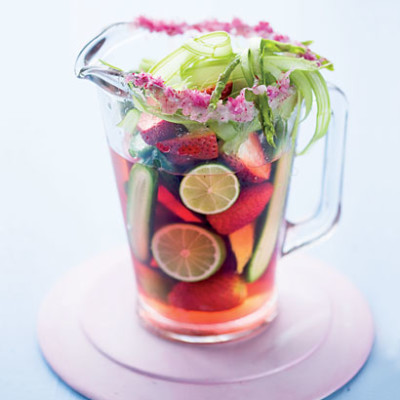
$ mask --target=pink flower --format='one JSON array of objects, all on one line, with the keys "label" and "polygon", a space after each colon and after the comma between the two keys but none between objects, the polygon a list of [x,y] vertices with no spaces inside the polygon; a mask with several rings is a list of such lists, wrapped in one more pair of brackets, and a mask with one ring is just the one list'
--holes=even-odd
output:
[{"label": "pink flower", "polygon": [[238,35],[245,37],[247,37],[251,36],[253,32],[254,32],[252,27],[244,23],[238,18],[234,18],[231,23],[232,27],[235,31],[235,34]]},{"label": "pink flower", "polygon": [[202,123],[207,122],[210,118],[224,123],[230,120],[238,122],[247,122],[253,120],[257,112],[253,103],[246,100],[245,95],[246,90],[252,90],[255,95],[267,93],[271,105],[274,109],[278,103],[283,101],[292,93],[292,89],[289,78],[291,71],[287,71],[275,84],[267,86],[263,85],[259,85],[255,86],[251,89],[243,89],[236,98],[228,97],[225,102],[221,100],[218,101],[215,109],[211,110],[210,105],[211,95],[205,92],[187,89],[179,91],[171,87],[165,85],[164,81],[160,78],[154,78],[150,73],[129,74],[126,78],[126,82],[131,82],[136,87],[144,90],[148,100],[148,105],[165,114],[174,114],[179,111],[185,116],[192,120]]},{"label": "pink flower", "polygon": [[218,21],[215,19],[211,20],[208,20],[198,23],[189,26],[191,27],[191,28],[200,32],[208,32],[215,31],[219,30],[224,31],[229,33],[231,30],[231,24],[228,22],[224,22]]},{"label": "pink flower", "polygon": [[139,16],[134,22],[134,26],[147,29],[151,32],[164,32],[171,36],[174,35],[183,34],[187,28],[188,24],[184,23],[166,22],[159,20],[154,20],[147,18],[143,16]]},{"label": "pink flower", "polygon": [[277,98],[281,99],[285,99],[288,97],[290,89],[291,89],[289,76],[292,71],[290,70],[282,74],[281,77],[275,84],[266,86],[264,85],[258,85],[254,86],[250,89],[254,94],[259,95],[265,93],[267,94],[270,102],[272,102]]},{"label": "pink flower", "polygon": [[141,27],[147,29],[151,32],[152,32],[156,30],[155,25],[155,21],[152,20],[144,16],[140,16],[136,18],[135,22],[134,22],[136,26]]},{"label": "pink flower", "polygon": [[272,100],[276,98],[280,93],[280,91],[278,87],[276,86],[269,85],[266,91],[269,99]]},{"label": "pink flower", "polygon": [[254,103],[246,101],[245,96],[245,90],[242,90],[239,95],[235,98],[228,97],[226,106],[229,111],[233,117],[237,117],[234,119],[239,122],[244,122],[251,121],[254,117]]},{"label": "pink flower", "polygon": [[254,32],[261,36],[262,37],[266,38],[270,36],[269,35],[273,33],[273,30],[268,22],[259,22],[254,28]]},{"label": "pink flower", "polygon": [[274,34],[272,38],[273,40],[285,43],[290,42],[290,38],[288,36],[280,34]]},{"label": "pink flower", "polygon": [[301,57],[307,60],[309,60],[313,61],[317,60],[317,58],[313,52],[308,48],[306,48],[306,52],[305,53],[301,55]]},{"label": "pink flower", "polygon": [[151,74],[142,72],[138,74],[134,73],[131,74],[127,76],[125,80],[128,82],[132,82],[135,86],[146,89],[154,88],[152,89],[159,88],[157,89],[163,88],[165,87],[163,79],[160,77],[154,78]]},{"label": "pink flower", "polygon": [[166,114],[172,114],[176,113],[179,107],[179,97],[176,91],[170,87],[166,87],[164,91],[158,96],[158,100],[160,104],[162,112]]},{"label": "pink flower", "polygon": [[213,19],[203,21],[195,24],[168,22],[161,20],[154,20],[143,16],[139,16],[133,21],[133,25],[138,28],[148,29],[151,32],[163,32],[171,36],[181,34],[191,30],[195,30],[201,32],[223,31],[237,35],[246,37],[261,36],[268,39],[273,34],[273,30],[269,23],[261,21],[256,25],[254,27],[245,23],[240,18],[235,18],[230,22],[224,22]]}]

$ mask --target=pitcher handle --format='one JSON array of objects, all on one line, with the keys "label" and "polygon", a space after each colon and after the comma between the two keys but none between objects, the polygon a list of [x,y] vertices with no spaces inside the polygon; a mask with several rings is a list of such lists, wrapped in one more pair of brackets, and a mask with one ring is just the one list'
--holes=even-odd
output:
[{"label": "pitcher handle", "polygon": [[334,228],[340,218],[344,162],[344,156],[347,121],[348,109],[346,97],[342,91],[337,87],[333,85],[329,85],[332,109],[332,117],[328,132],[325,139],[324,165],[322,179],[322,185],[321,196],[318,208],[314,215],[308,219],[299,223],[292,223],[286,220],[286,234],[282,254],[286,255],[304,246],[308,245],[325,236]]}]

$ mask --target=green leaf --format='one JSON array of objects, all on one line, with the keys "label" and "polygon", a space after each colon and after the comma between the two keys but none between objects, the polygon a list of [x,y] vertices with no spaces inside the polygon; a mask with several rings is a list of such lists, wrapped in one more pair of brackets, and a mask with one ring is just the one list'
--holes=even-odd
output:
[{"label": "green leaf", "polygon": [[181,65],[191,59],[193,60],[197,58],[190,52],[184,48],[181,47],[171,53],[154,65],[152,67],[149,71],[153,76],[157,77],[161,76],[166,84],[173,86],[178,87],[182,84],[179,73]]},{"label": "green leaf", "polygon": [[316,71],[319,69],[316,61],[312,61],[302,58],[286,56],[282,56],[266,55],[263,61],[265,66],[266,65],[270,64],[284,71],[293,70]]},{"label": "green leaf", "polygon": [[272,53],[283,53],[281,52],[296,54],[304,54],[306,51],[304,47],[298,46],[293,45],[289,43],[284,43],[268,39],[261,39],[261,45],[263,50],[263,54],[266,54],[267,52]]},{"label": "green leaf", "polygon": [[177,89],[182,89],[186,84],[185,79],[182,75],[187,69],[198,61],[206,58],[211,59],[231,59],[234,55],[231,44],[230,36],[225,32],[211,32],[193,39],[190,39],[180,47],[152,66],[149,72],[154,76],[161,76],[167,85],[171,86]]},{"label": "green leaf", "polygon": [[143,58],[140,63],[139,66],[139,71],[144,72],[148,72],[151,68],[152,66],[156,64],[156,63],[154,60]]},{"label": "green leaf", "polygon": [[275,79],[274,75],[269,72],[265,67],[264,62],[264,55],[269,52],[271,52],[271,50],[267,47],[273,45],[274,41],[269,41],[262,39],[261,38],[260,43],[259,60],[260,70],[261,80],[260,78],[260,83],[265,85],[269,85],[275,82],[276,79]]},{"label": "green leaf", "polygon": [[281,69],[272,64],[265,64],[264,62],[264,70],[271,74],[274,78],[276,80],[280,79],[282,73]]},{"label": "green leaf", "polygon": [[[189,88],[203,89],[215,84],[218,79],[219,75],[222,73],[232,60],[232,56],[224,58],[214,59],[207,58],[195,61],[189,66],[185,68],[181,68],[181,77],[186,83]],[[240,77],[234,76],[233,78],[236,79]]]},{"label": "green leaf", "polygon": [[325,59],[321,62],[321,67],[319,68],[325,68],[331,71],[335,71],[334,70],[333,62],[332,64],[329,60]]},{"label": "green leaf", "polygon": [[298,132],[299,125],[301,121],[300,119],[301,113],[301,106],[303,99],[301,94],[299,93],[298,97],[297,98],[297,110],[296,117],[292,130],[291,135],[293,148],[295,147],[296,141],[297,136]]},{"label": "green leaf", "polygon": [[[249,63],[250,61],[252,71],[255,78],[259,79],[260,78],[262,74],[260,62],[261,40],[260,38],[251,38],[249,41],[249,56],[250,54]],[[254,82],[254,77],[253,79]]]},{"label": "green leaf", "polygon": [[297,89],[301,94],[304,99],[305,105],[305,114],[302,120],[305,120],[309,114],[312,108],[313,98],[313,90],[309,80],[306,75],[308,73],[298,70],[292,72],[290,76],[291,82],[295,85]]},{"label": "green leaf", "polygon": [[248,89],[246,89],[245,92],[245,100],[248,101],[254,101],[256,98],[256,96],[252,90]]},{"label": "green leaf", "polygon": [[215,58],[226,57],[232,54],[232,51],[230,35],[228,33],[221,31],[215,31],[203,35],[193,39],[189,39],[182,47],[194,54],[198,56]]},{"label": "green leaf", "polygon": [[316,126],[314,134],[312,138],[305,148],[298,154],[301,155],[305,153],[310,147],[314,143],[321,138],[327,133],[329,126],[331,116],[331,112],[329,92],[326,83],[324,79],[319,71],[316,71],[305,74],[313,90],[316,101],[317,107]]},{"label": "green leaf", "polygon": [[250,49],[246,49],[242,52],[241,57],[240,64],[243,75],[247,83],[248,87],[252,87],[254,85],[255,79],[254,72],[252,64],[252,56],[251,51]]},{"label": "green leaf", "polygon": [[99,59],[99,62],[104,65],[112,69],[123,72],[123,70],[117,67],[112,65],[105,61],[101,59]]}]

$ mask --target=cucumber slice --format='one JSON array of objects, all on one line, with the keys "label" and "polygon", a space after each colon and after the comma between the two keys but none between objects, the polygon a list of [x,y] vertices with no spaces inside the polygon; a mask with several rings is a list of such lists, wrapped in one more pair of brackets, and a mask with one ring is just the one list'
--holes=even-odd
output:
[{"label": "cucumber slice", "polygon": [[157,190],[158,173],[155,169],[141,164],[135,164],[131,169],[129,177],[127,201],[127,228],[129,241],[133,253],[141,262],[147,262],[150,258],[150,243],[155,205]]},{"label": "cucumber slice", "polygon": [[253,282],[260,278],[267,268],[270,262],[274,252],[280,229],[282,216],[286,205],[286,197],[288,185],[288,181],[290,176],[293,153],[290,152],[283,155],[278,162],[274,180],[274,192],[270,201],[267,212],[265,216],[264,223],[253,253],[246,270],[246,278],[248,282]]}]

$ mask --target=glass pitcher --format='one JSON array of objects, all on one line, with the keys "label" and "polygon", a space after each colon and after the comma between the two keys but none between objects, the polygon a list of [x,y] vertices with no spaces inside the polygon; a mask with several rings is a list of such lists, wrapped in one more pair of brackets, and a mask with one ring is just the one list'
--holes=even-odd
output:
[{"label": "glass pitcher", "polygon": [[[337,87],[329,85],[332,109],[332,118],[326,139],[321,196],[317,212],[310,219],[294,224],[286,220],[285,211],[295,149],[289,134],[297,120],[295,114],[283,129],[274,152],[263,151],[267,156],[259,162],[259,150],[263,145],[263,135],[258,132],[250,133],[243,150],[251,162],[241,169],[228,157],[207,158],[206,162],[193,158],[193,152],[218,151],[218,145],[212,132],[190,133],[191,142],[187,142],[187,126],[138,111],[123,72],[111,65],[128,70],[139,65],[140,61],[164,55],[178,47],[189,35],[169,36],[159,33],[149,33],[128,23],[117,23],[109,27],[84,47],[76,62],[76,77],[90,80],[97,85],[105,128],[116,178],[137,284],[138,312],[146,327],[165,337],[193,343],[213,343],[236,339],[256,331],[272,321],[277,314],[277,290],[275,280],[276,267],[281,257],[320,238],[330,231],[339,219],[347,112],[345,96]],[[217,213],[212,211],[216,204],[199,201],[196,196],[204,185],[217,192]],[[229,195],[219,195],[217,190],[222,190]],[[193,140],[200,141],[199,148]],[[211,130],[205,125],[204,130]]]}]

